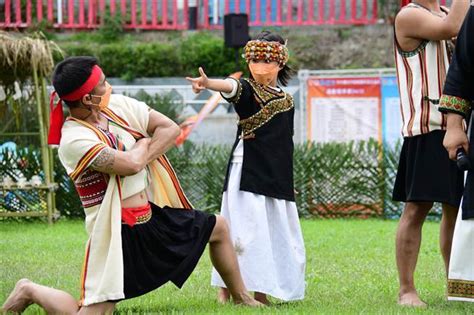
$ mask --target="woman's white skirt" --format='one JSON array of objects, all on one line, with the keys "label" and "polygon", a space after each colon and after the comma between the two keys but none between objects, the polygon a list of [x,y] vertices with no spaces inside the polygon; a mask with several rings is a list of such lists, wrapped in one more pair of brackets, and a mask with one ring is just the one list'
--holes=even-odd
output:
[{"label": "woman's white skirt", "polygon": [[[234,158],[231,167],[227,191],[223,193],[221,213],[228,221],[233,242],[236,251],[243,280],[248,291],[263,293],[285,301],[304,299],[305,290],[305,249],[296,206],[295,202],[272,198],[240,190],[240,182],[242,170],[241,159]],[[226,287],[218,273],[213,268],[211,284],[220,287]]]},{"label": "woman's white skirt", "polygon": [[448,281],[448,299],[455,301],[463,301],[474,302],[474,219],[466,220],[462,220],[462,210],[460,209],[457,219],[456,225],[453,238],[453,242],[450,261]]}]

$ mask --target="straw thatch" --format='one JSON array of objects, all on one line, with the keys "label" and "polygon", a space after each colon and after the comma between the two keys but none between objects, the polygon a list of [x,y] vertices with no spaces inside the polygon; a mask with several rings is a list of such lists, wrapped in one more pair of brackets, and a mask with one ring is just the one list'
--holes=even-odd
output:
[{"label": "straw thatch", "polygon": [[23,82],[31,78],[34,71],[40,77],[49,77],[54,67],[53,57],[53,53],[62,53],[59,47],[54,42],[48,41],[42,33],[35,33],[28,36],[18,33],[0,31],[0,85],[7,86],[12,85],[15,81]]},{"label": "straw thatch", "polygon": [[[44,202],[46,206],[39,215],[46,215],[51,224],[55,207],[54,193],[51,189],[54,183],[53,174],[53,156],[52,151],[47,145],[47,132],[49,124],[49,111],[47,105],[46,85],[54,66],[53,53],[58,52],[62,54],[58,46],[52,42],[47,40],[43,34],[38,33],[27,36],[22,34],[10,32],[0,32],[0,87],[5,94],[0,102],[0,134],[14,140],[22,136],[22,131],[29,131],[19,129],[22,125],[20,120],[32,118],[31,113],[35,110],[37,117],[36,122],[29,123],[29,127],[35,127],[39,132],[42,170],[44,183],[48,189]],[[13,118],[16,122],[14,130],[8,127]],[[18,216],[18,213],[2,213],[3,216]],[[23,96],[25,91],[30,91],[29,96],[25,101]]]}]

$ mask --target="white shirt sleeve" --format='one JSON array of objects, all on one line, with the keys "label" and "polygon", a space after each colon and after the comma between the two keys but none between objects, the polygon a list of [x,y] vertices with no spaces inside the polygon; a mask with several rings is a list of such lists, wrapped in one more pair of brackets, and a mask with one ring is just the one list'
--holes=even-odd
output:
[{"label": "white shirt sleeve", "polygon": [[236,96],[238,88],[238,84],[235,79],[228,78],[224,79],[229,82],[231,82],[232,86],[233,87],[231,92],[229,93],[227,93],[221,92],[222,96],[229,99],[234,97],[235,96]]}]

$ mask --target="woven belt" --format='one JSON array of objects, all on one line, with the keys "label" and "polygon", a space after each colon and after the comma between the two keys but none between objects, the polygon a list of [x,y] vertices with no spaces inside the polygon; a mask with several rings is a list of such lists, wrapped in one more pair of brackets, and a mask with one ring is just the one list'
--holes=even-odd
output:
[{"label": "woven belt", "polygon": [[142,224],[148,222],[151,218],[152,214],[151,209],[149,212],[143,215],[136,217],[136,223],[134,224]]},{"label": "woven belt", "polygon": [[147,222],[151,219],[152,213],[150,204],[147,204],[147,205],[139,207],[131,208],[122,208],[122,224],[126,224],[132,227],[136,224],[143,224]]}]

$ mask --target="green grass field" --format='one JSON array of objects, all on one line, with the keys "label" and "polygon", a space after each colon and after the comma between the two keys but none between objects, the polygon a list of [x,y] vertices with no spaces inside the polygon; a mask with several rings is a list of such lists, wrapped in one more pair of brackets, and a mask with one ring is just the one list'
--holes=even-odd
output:
[{"label": "green grass field", "polygon": [[[398,285],[394,254],[394,239],[397,222],[377,220],[304,220],[302,224],[307,252],[307,266],[306,275],[307,285],[306,298],[301,302],[284,303],[258,310],[230,305],[220,306],[215,299],[216,289],[210,286],[211,264],[206,252],[194,273],[181,290],[169,284],[147,295],[117,304],[117,313],[132,314],[138,313],[197,314],[361,314],[431,313],[462,314],[474,313],[474,303],[447,302],[445,296],[446,287],[442,260],[438,246],[438,235],[439,223],[427,222],[424,228],[423,241],[416,276],[417,285],[422,298],[430,305],[427,309],[413,309],[398,307],[396,303]],[[4,301],[18,279],[25,277],[42,284],[65,290],[78,297],[80,272],[86,235],[82,221],[58,222],[50,227],[42,223],[0,223],[0,304]],[[27,309],[27,314],[39,313],[40,309],[35,306]]]}]

